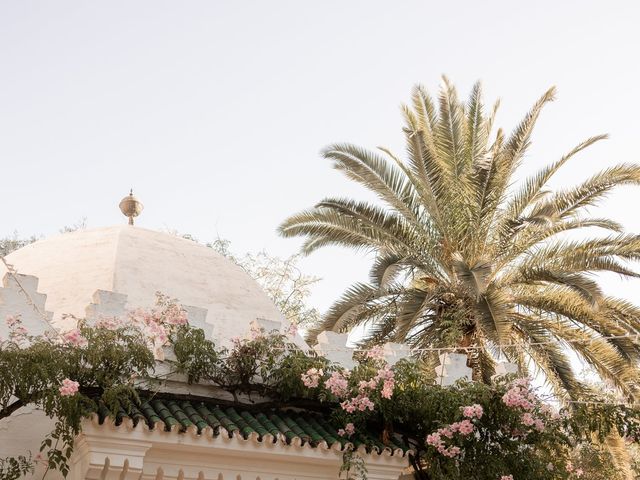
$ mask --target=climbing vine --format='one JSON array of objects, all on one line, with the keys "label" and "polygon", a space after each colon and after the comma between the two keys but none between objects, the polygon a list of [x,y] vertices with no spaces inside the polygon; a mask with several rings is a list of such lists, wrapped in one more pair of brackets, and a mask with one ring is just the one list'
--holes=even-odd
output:
[{"label": "climbing vine", "polygon": [[[630,407],[583,403],[559,410],[542,401],[529,380],[503,376],[490,385],[476,382],[444,387],[435,384],[429,369],[419,361],[404,360],[389,366],[379,348],[362,355],[353,369],[349,371],[321,356],[298,349],[287,335],[255,328],[244,338],[236,338],[228,348],[217,347],[201,330],[188,325],[186,313],[176,301],[160,295],[155,309],[132,311],[126,319],[104,318],[90,325],[79,319],[75,329],[52,336],[30,336],[17,316],[6,318],[10,336],[0,342],[0,419],[10,416],[24,406],[36,407],[55,420],[55,429],[42,441],[40,451],[0,460],[0,478],[12,480],[32,471],[38,462],[67,474],[75,436],[80,432],[83,419],[97,412],[100,404],[113,414],[140,406],[140,392],[160,390],[163,379],[181,373],[190,383],[207,382],[231,392],[238,403],[241,395],[282,408],[290,406],[320,411],[334,422],[344,448],[343,478],[366,478],[366,463],[352,447],[362,432],[379,432],[379,446],[405,444],[415,479],[569,480],[581,477],[590,467],[572,462],[572,452],[614,434],[634,443],[640,436],[640,412]],[[163,376],[156,371],[157,359],[163,359]]]}]

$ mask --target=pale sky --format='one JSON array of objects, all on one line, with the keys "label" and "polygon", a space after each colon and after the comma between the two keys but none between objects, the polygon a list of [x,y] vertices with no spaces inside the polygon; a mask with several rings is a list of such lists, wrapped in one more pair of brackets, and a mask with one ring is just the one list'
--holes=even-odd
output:
[{"label": "pale sky", "polygon": [[[137,224],[150,229],[177,229],[207,241],[219,236],[231,239],[235,252],[262,250],[283,256],[295,253],[301,241],[278,238],[275,227],[288,215],[331,195],[362,197],[363,193],[341,177],[318,154],[324,145],[345,140],[369,147],[383,145],[403,154],[399,104],[408,100],[412,85],[422,83],[435,92],[442,74],[448,75],[465,96],[475,80],[483,80],[487,103],[503,99],[498,124],[510,130],[546,87],[558,85],[558,101],[547,108],[540,121],[523,171],[530,171],[554,160],[586,137],[607,131],[612,137],[571,161],[555,185],[567,185],[616,162],[638,162],[640,62],[640,3],[635,1],[324,1],[62,1],[0,0],[0,192],[0,237],[11,233],[51,235],[86,216],[90,228],[124,223],[116,204],[132,186],[146,208]],[[303,261],[304,272],[322,277],[311,301],[323,310],[353,281],[366,278],[368,260],[343,249],[327,249]],[[621,221],[632,232],[640,233],[639,188],[619,190],[602,206],[602,213]],[[609,289],[637,301],[639,283],[629,282],[619,285],[608,280]]]}]

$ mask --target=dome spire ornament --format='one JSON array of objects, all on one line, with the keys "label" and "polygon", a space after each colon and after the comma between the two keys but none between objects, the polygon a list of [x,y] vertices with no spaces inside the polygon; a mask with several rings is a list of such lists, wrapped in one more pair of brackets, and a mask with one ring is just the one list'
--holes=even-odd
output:
[{"label": "dome spire ornament", "polygon": [[134,218],[140,215],[143,209],[143,204],[133,195],[133,191],[131,188],[130,194],[122,199],[119,204],[120,211],[129,219],[129,225],[134,225]]}]

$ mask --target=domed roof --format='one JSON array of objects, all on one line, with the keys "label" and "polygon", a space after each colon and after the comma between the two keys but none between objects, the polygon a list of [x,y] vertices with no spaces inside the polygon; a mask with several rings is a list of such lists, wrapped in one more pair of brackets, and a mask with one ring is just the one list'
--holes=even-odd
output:
[{"label": "domed roof", "polygon": [[[130,226],[117,226],[62,234],[29,245],[8,255],[7,260],[20,274],[37,276],[39,280],[38,291],[47,295],[45,309],[54,313],[54,323],[63,326],[62,316],[67,313],[80,318],[85,316],[86,308],[92,303],[96,290],[103,290],[127,295],[127,309],[154,307],[157,291],[179,300],[181,304],[206,309],[206,323],[213,325],[213,338],[227,340],[234,336],[244,336],[249,330],[251,322],[259,318],[278,322],[283,320],[282,315],[260,287],[243,269],[210,248],[172,235]],[[0,265],[0,278],[5,274]]]}]

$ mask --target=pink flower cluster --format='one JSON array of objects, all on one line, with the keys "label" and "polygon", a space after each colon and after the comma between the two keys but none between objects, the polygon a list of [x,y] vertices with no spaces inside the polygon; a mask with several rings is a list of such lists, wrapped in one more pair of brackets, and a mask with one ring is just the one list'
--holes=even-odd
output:
[{"label": "pink flower cluster", "polygon": [[156,310],[149,311],[142,309],[136,309],[129,314],[129,318],[132,324],[138,328],[146,338],[147,345],[157,358],[162,359],[164,355],[163,348],[167,343],[169,339],[169,332],[172,326],[176,325],[180,325],[183,320],[181,315],[184,315],[184,321],[186,321],[186,313],[178,306],[171,304],[163,310]]},{"label": "pink flower cluster", "polygon": [[374,379],[376,383],[382,381],[383,385],[381,392],[381,396],[386,399],[390,399],[392,397],[395,384],[394,373],[387,364],[386,366],[378,371]]},{"label": "pink flower cluster", "polygon": [[438,430],[427,436],[426,443],[436,448],[439,453],[445,456],[453,458],[461,452],[460,448],[452,445],[448,446],[445,444],[446,440],[454,439],[455,433],[465,437],[474,432],[476,427],[472,422],[473,419],[480,419],[484,412],[482,406],[478,404],[474,404],[469,406],[460,407],[462,414],[466,418],[458,422],[455,422]]},{"label": "pink flower cluster", "polygon": [[6,318],[6,323],[9,328],[9,339],[17,344],[21,344],[28,341],[28,332],[26,328],[22,325],[22,321],[19,315],[17,316],[8,315]]},{"label": "pink flower cluster", "polygon": [[160,311],[155,314],[159,316],[158,321],[160,323],[164,323],[170,325],[177,325],[175,326],[185,325],[188,323],[188,319],[187,312],[179,305],[175,303],[170,303],[165,309]]},{"label": "pink flower cluster", "polygon": [[[342,409],[349,413],[353,413],[357,411],[365,412],[366,410],[373,411],[376,406],[370,398],[371,392],[376,389],[382,384],[381,392],[381,396],[386,399],[390,399],[392,397],[395,384],[394,373],[388,365],[379,369],[374,377],[368,380],[361,380],[358,385],[358,394],[341,402]],[[348,383],[349,371],[344,373],[338,372],[334,372],[330,378],[324,384],[332,393],[340,398],[344,398],[348,392]]]},{"label": "pink flower cluster", "polygon": [[372,411],[374,410],[375,404],[371,401],[367,395],[362,393],[357,396],[350,399],[344,401],[340,404],[343,410],[347,411],[348,413],[352,413],[356,411],[364,411],[368,410]]},{"label": "pink flower cluster", "polygon": [[500,480],[514,480],[513,477],[513,475],[505,475],[501,476]]},{"label": "pink flower cluster", "polygon": [[331,375],[325,382],[325,387],[330,390],[332,394],[339,398],[346,396],[348,389],[348,378],[350,374],[348,370],[343,372],[339,371],[334,371]]},{"label": "pink flower cluster", "polygon": [[366,357],[370,359],[377,360],[383,360],[384,358],[384,351],[383,347],[378,345],[373,347],[366,352]]},{"label": "pink flower cluster", "polygon": [[320,380],[324,374],[323,369],[310,368],[305,374],[301,374],[301,378],[305,386],[309,388],[314,388],[318,387]]},{"label": "pink flower cluster", "polygon": [[[545,423],[541,417],[534,414],[539,402],[535,395],[530,388],[530,380],[526,378],[518,379],[511,383],[511,388],[505,394],[502,399],[503,403],[509,407],[514,408],[521,409],[523,413],[520,420],[523,425],[527,427],[532,427],[539,431],[543,431],[545,427]],[[550,408],[544,406],[540,408],[540,413],[544,415],[550,412]]]},{"label": "pink flower cluster", "polygon": [[535,405],[536,399],[535,395],[530,390],[530,381],[526,377],[521,379],[518,379],[513,382],[511,387],[505,394],[502,399],[503,403],[510,407],[520,408],[526,411],[529,411],[533,409]]},{"label": "pink flower cluster", "polygon": [[344,429],[339,429],[338,431],[338,435],[343,436],[347,435],[348,437],[352,436],[355,432],[355,428],[353,423],[347,423]]},{"label": "pink flower cluster", "polygon": [[444,442],[442,436],[452,435],[451,430],[439,429],[438,432],[435,432],[427,436],[426,443],[429,445],[434,446],[441,455],[452,458],[460,454],[461,450],[459,447],[451,445],[447,447]]},{"label": "pink flower cluster", "polygon": [[483,407],[478,404],[474,404],[470,406],[461,407],[462,412],[464,417],[471,419],[475,418],[480,419],[483,414]]},{"label": "pink flower cluster", "polygon": [[475,431],[475,427],[469,419],[465,419],[459,422],[456,422],[448,426],[439,429],[435,432],[427,436],[426,441],[427,444],[435,447],[440,454],[450,457],[455,457],[461,452],[460,448],[455,446],[445,446],[445,439],[452,439],[456,433],[458,433],[463,436],[467,436]]},{"label": "pink flower cluster", "polygon": [[81,333],[80,329],[76,328],[63,334],[63,338],[66,343],[73,346],[80,347],[85,347],[89,344],[87,340]]},{"label": "pink flower cluster", "polygon": [[62,386],[59,387],[59,393],[63,396],[71,396],[77,393],[79,389],[79,383],[68,378],[65,378],[62,382]]}]

